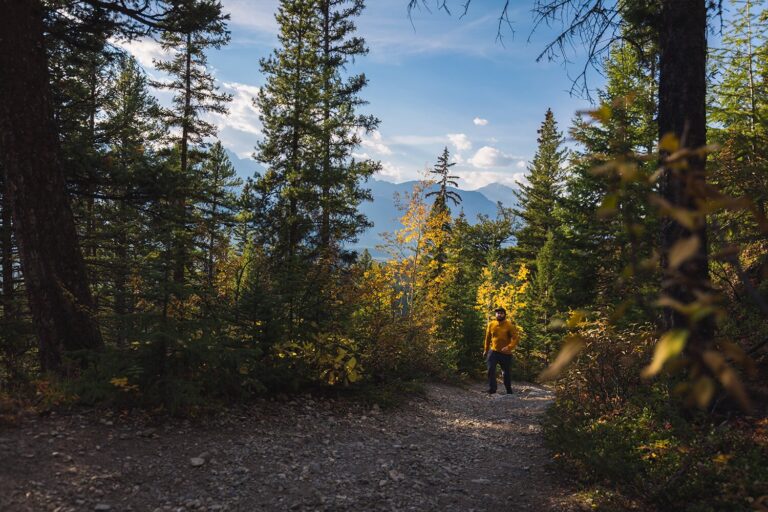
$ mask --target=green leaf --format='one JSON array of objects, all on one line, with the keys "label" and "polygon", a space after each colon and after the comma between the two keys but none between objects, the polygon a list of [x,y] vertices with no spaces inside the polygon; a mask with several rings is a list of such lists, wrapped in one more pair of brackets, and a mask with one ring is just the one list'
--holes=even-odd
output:
[{"label": "green leaf", "polygon": [[661,370],[667,361],[679,355],[684,348],[690,333],[687,329],[672,329],[664,334],[656,345],[653,358],[651,364],[644,368],[641,374],[643,378],[649,378],[658,374]]}]

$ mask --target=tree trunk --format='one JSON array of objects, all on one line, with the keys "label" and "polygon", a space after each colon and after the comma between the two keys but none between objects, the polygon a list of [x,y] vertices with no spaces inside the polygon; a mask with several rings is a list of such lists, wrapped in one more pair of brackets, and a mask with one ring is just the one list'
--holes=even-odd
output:
[{"label": "tree trunk", "polygon": [[[706,118],[705,113],[706,91],[706,0],[663,0],[660,36],[659,115],[659,136],[673,134],[681,141],[680,148],[698,148],[706,145]],[[709,291],[708,258],[706,227],[704,221],[691,231],[670,217],[663,217],[661,223],[662,267],[665,273],[662,290],[665,295],[685,304],[695,301],[698,293]],[[674,207],[691,211],[696,210],[698,201],[705,197],[705,157],[690,157],[685,169],[674,169],[666,164],[659,183],[661,196]],[[667,328],[692,328],[688,349],[694,353],[700,351],[713,336],[712,321],[701,321],[695,326],[689,324],[687,317],[669,307],[664,310],[664,320]],[[669,268],[669,251],[678,242],[691,236],[699,237],[700,245],[696,254],[676,270]],[[668,156],[662,152],[662,161]]]},{"label": "tree trunk", "polygon": [[11,215],[11,206],[7,190],[7,181],[3,178],[2,185],[2,202],[0,205],[0,266],[2,266],[2,297],[3,315],[6,321],[11,321],[15,319],[14,287],[13,264],[13,257]]},{"label": "tree trunk", "polygon": [[[191,82],[192,64],[191,49],[192,44],[191,33],[186,33],[185,58],[184,85],[184,102],[182,128],[180,144],[180,166],[182,189],[186,186],[188,178],[189,154],[190,121],[192,114],[191,110],[192,92]],[[176,259],[173,274],[173,280],[177,287],[175,295],[183,298],[182,288],[184,284],[187,255],[186,224],[186,193],[177,190],[174,205],[178,217],[179,229],[182,236],[176,240]]]},{"label": "tree trunk", "polygon": [[73,214],[67,197],[57,135],[54,123],[42,23],[43,9],[37,0],[0,0],[0,109],[0,162],[6,173],[7,187],[31,311],[39,342],[41,368],[45,370],[60,370],[62,350],[99,349],[103,346],[101,334],[93,315],[93,303],[88,284],[85,262],[79,248]]},{"label": "tree trunk", "polygon": [[331,241],[330,226],[330,206],[331,158],[332,130],[329,124],[331,114],[330,97],[329,92],[331,85],[331,78],[332,66],[330,62],[331,57],[330,10],[330,2],[326,0],[321,3],[323,30],[323,91],[324,99],[322,125],[323,129],[322,140],[323,148],[321,176],[321,213],[320,244],[321,252],[325,253],[329,250]]}]

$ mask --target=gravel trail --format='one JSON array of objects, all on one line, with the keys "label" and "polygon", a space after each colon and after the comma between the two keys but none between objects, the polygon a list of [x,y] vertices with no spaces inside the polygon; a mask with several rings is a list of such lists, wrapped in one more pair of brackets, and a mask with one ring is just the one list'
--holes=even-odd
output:
[{"label": "gravel trail", "polygon": [[285,402],[264,401],[199,421],[170,421],[154,426],[148,419],[91,411],[24,420],[18,427],[0,427],[0,511],[284,511],[487,511],[581,511],[570,487],[554,469],[543,446],[540,419],[551,398],[549,391],[533,385],[514,383],[515,394],[487,396],[480,385],[469,388],[429,384],[425,398],[413,398],[401,407],[384,411],[354,403],[302,395]]}]

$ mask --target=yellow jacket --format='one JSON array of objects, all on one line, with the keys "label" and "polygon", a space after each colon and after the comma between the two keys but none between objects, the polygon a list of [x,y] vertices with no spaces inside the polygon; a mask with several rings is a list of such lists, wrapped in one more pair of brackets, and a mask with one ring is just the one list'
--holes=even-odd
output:
[{"label": "yellow jacket", "polygon": [[508,318],[502,321],[494,320],[489,323],[486,332],[484,350],[486,352],[490,349],[497,352],[508,354],[515,348],[518,343],[520,338],[520,334],[518,326]]}]

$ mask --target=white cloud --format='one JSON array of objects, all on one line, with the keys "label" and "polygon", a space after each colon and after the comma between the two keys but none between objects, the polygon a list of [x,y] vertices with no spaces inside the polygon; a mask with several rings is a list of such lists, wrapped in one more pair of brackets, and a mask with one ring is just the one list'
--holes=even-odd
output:
[{"label": "white cloud", "polygon": [[154,68],[153,59],[163,60],[169,57],[162,49],[161,45],[156,41],[150,38],[142,38],[130,41],[120,40],[113,40],[112,43],[116,46],[128,52],[135,57],[138,62],[147,70],[151,70]]},{"label": "white cloud", "polygon": [[388,161],[384,161],[386,162],[382,162],[382,169],[377,174],[378,176],[386,179],[386,181],[391,181],[397,183],[402,182],[407,180],[406,173],[405,169]]},{"label": "white cloud", "polygon": [[457,151],[468,150],[472,148],[472,144],[466,134],[461,133],[457,134],[448,134],[447,136],[450,141],[455,147]]},{"label": "white cloud", "polygon": [[234,82],[225,82],[222,86],[223,90],[231,94],[233,98],[231,103],[228,106],[229,111],[228,115],[216,117],[220,120],[219,126],[229,126],[237,130],[256,135],[261,135],[261,123],[259,119],[259,111],[253,103],[253,98],[256,97],[260,89],[256,86]]},{"label": "white cloud", "polygon": [[262,133],[262,125],[259,119],[259,111],[253,103],[253,98],[259,93],[259,88],[253,85],[235,82],[225,82],[220,85],[220,91],[232,94],[232,101],[227,104],[228,113],[224,115],[213,113],[206,116],[207,120],[215,124],[218,130],[218,137],[225,147],[229,148],[242,158],[250,156],[254,151],[256,144]]},{"label": "white cloud", "polygon": [[524,160],[519,160],[516,165],[516,167],[524,169],[527,165],[527,162]]},{"label": "white cloud", "polygon": [[254,31],[273,35],[278,33],[279,27],[274,15],[278,7],[278,2],[274,0],[261,0],[256,2],[252,0],[224,0],[223,5],[223,11],[230,14],[229,24],[246,28]]},{"label": "white cloud", "polygon": [[475,117],[473,120],[474,125],[479,126],[484,126],[488,125],[489,121],[486,119]]},{"label": "white cloud", "polygon": [[383,138],[380,132],[377,129],[367,136],[365,135],[362,136],[361,146],[381,155],[392,155],[392,150],[383,142]]},{"label": "white cloud", "polygon": [[515,188],[519,187],[519,183],[526,183],[525,173],[513,173],[498,171],[473,171],[461,171],[461,188],[469,190],[474,190],[493,183],[500,183]]},{"label": "white cloud", "polygon": [[484,146],[477,151],[468,161],[474,167],[484,169],[498,167],[508,167],[516,158],[510,155],[505,154],[496,148],[489,146]]}]

